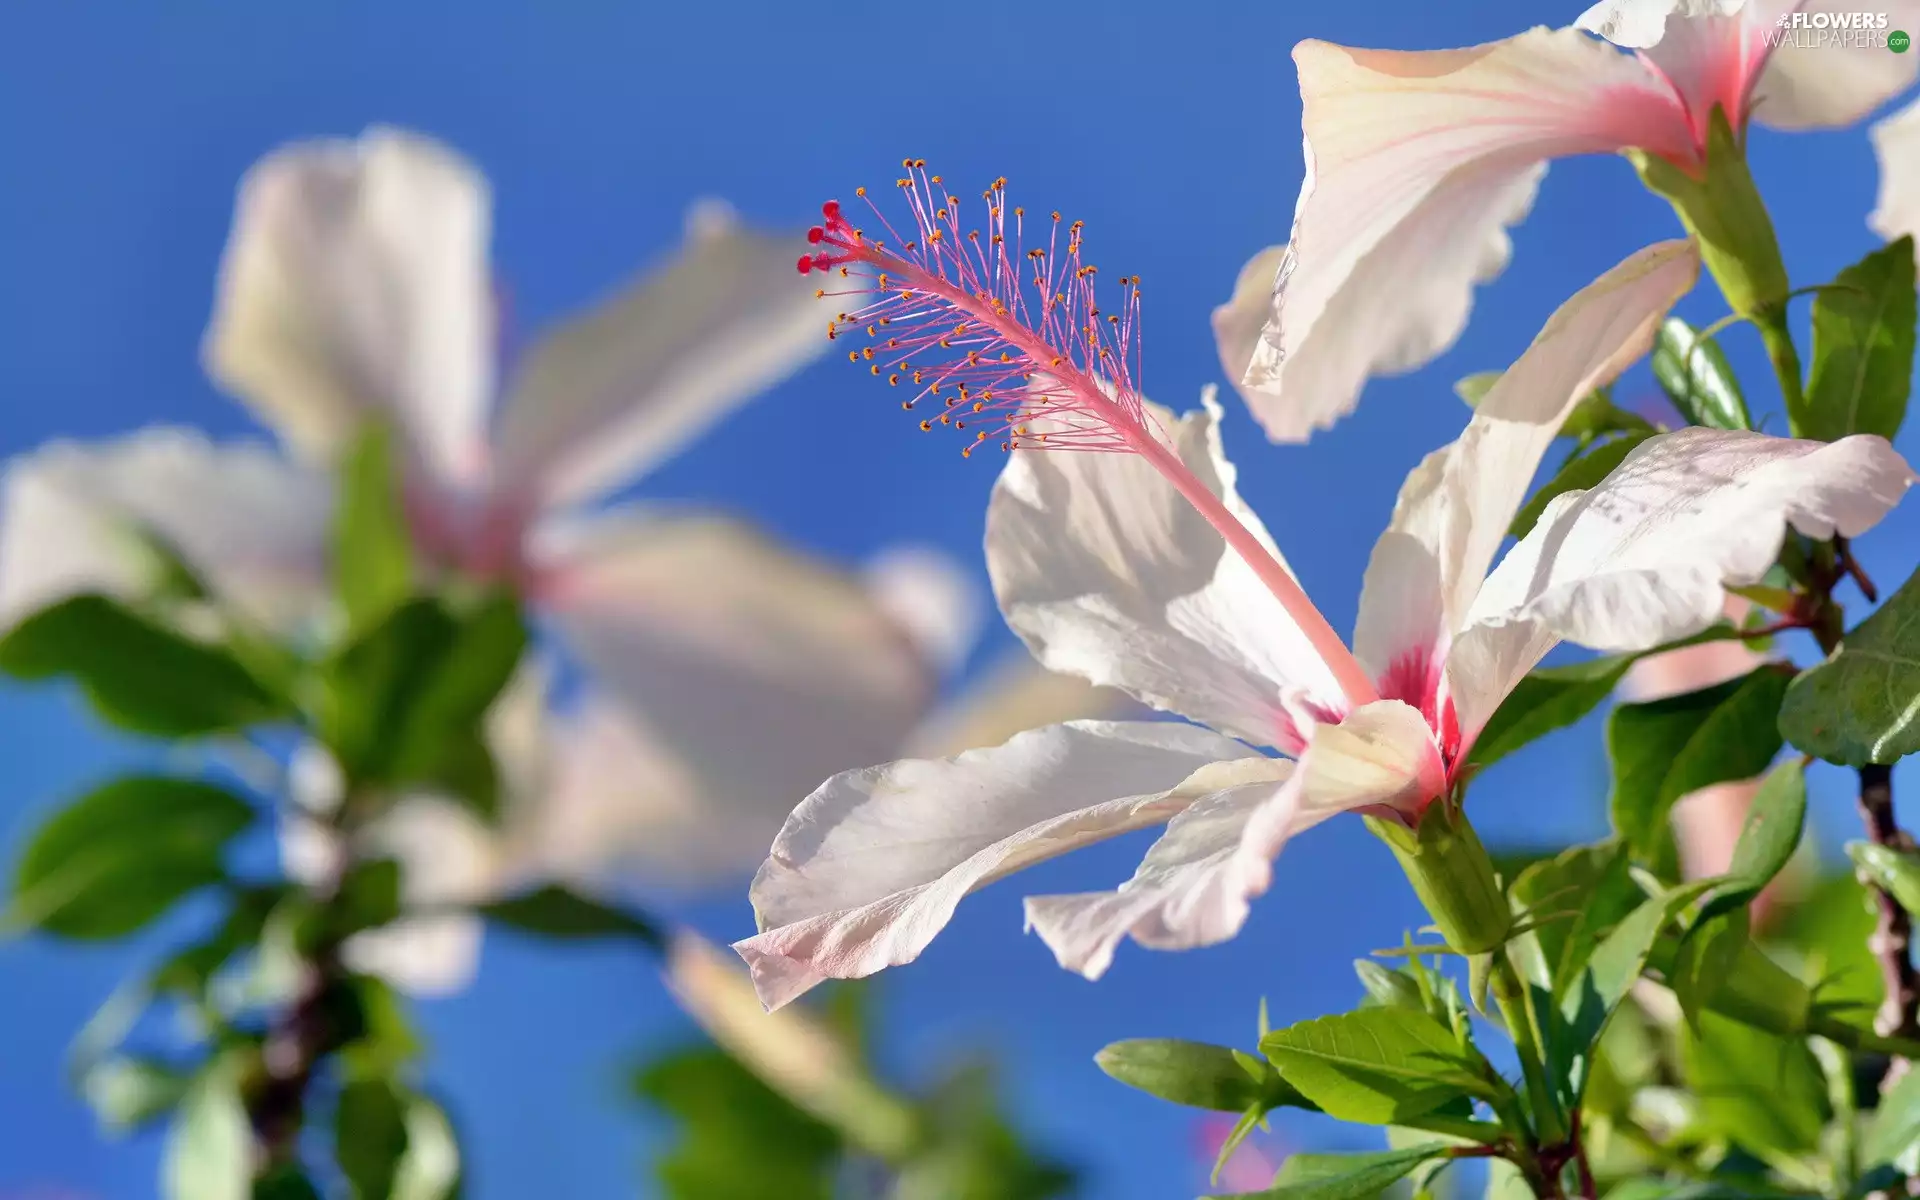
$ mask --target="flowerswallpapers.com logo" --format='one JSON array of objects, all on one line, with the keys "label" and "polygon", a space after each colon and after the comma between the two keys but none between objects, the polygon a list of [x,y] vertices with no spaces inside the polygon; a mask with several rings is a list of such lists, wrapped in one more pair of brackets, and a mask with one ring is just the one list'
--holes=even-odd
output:
[{"label": "flowerswallpapers.com logo", "polygon": [[1763,32],[1763,39],[1770,48],[1788,47],[1809,49],[1834,47],[1889,50],[1896,53],[1906,52],[1912,41],[1906,31],[1891,29],[1889,15],[1883,12],[1808,12],[1796,11],[1780,16],[1774,27]]}]

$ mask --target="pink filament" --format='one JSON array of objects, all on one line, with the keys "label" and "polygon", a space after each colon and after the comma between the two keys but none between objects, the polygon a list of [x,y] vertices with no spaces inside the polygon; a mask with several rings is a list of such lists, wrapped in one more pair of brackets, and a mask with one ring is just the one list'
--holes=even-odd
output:
[{"label": "pink filament", "polygon": [[[986,191],[987,230],[961,233],[958,197],[933,191],[941,177],[926,175],[922,160],[907,160],[908,176],[899,181],[916,219],[918,238],[902,241],[876,207],[873,212],[902,247],[896,253],[849,224],[836,201],[823,206],[826,224],[809,232],[810,242],[827,248],[800,260],[800,271],[822,270],[861,282],[838,294],[872,297],[863,307],[830,323],[829,337],[838,337],[844,325],[864,329],[874,344],[848,355],[896,385],[908,377],[920,389],[901,406],[909,410],[931,398],[945,401],[937,423],[963,430],[969,417],[985,425],[962,453],[999,432],[1002,450],[1073,449],[1136,453],[1146,459],[1212,525],[1264,583],[1312,645],[1353,707],[1378,699],[1373,682],[1288,571],[1158,437],[1138,389],[1140,302],[1139,280],[1121,277],[1121,312],[1104,314],[1096,298],[1097,269],[1082,260],[1081,223],[1068,225],[1065,255],[1059,254],[1060,218],[1056,212],[1046,249],[1022,250],[1022,210],[1015,208],[1010,251],[1003,179]],[[935,358],[916,367],[912,359],[930,352]]]}]

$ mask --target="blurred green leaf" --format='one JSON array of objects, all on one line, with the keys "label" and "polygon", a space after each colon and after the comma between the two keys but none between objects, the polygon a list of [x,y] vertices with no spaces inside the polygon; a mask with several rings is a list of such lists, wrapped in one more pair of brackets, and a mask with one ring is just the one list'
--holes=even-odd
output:
[{"label": "blurred green leaf", "polygon": [[384,926],[397,920],[401,913],[402,869],[399,862],[388,858],[356,862],[342,879],[337,895],[331,907],[335,922],[330,934],[341,939],[363,930]]},{"label": "blurred green leaf", "polygon": [[1109,1044],[1094,1057],[1097,1065],[1111,1077],[1129,1086],[1174,1103],[1216,1111],[1241,1112],[1256,1104],[1268,1109],[1282,1106],[1311,1107],[1310,1103],[1266,1064],[1254,1058],[1251,1069],[1228,1048],[1178,1039],[1134,1039]]},{"label": "blurred green leaf", "polygon": [[14,875],[10,920],[63,937],[86,940],[119,938],[140,929],[189,893],[222,879],[222,853],[227,843],[253,821],[254,812],[246,802],[213,784],[158,776],[129,776],[105,784],[47,818],[29,841]]},{"label": "blurred green leaf", "polygon": [[419,1093],[407,1093],[405,1119],[407,1150],[396,1169],[391,1200],[454,1200],[461,1193],[463,1173],[458,1142],[452,1124],[439,1103]]},{"label": "blurred green leaf", "polygon": [[1426,1013],[1396,1008],[1369,1008],[1307,1021],[1269,1033],[1259,1045],[1287,1082],[1336,1118],[1381,1125],[1423,1115],[1460,1096],[1480,1094],[1487,1090],[1485,1061],[1470,1048],[1463,1048],[1452,1031]]},{"label": "blurred green leaf", "polygon": [[681,1135],[670,1151],[654,1159],[653,1170],[665,1200],[762,1200],[775,1196],[797,1200],[833,1200],[834,1167],[844,1147],[838,1133],[785,1100],[721,1049],[700,1047],[669,1054],[640,1069],[633,1082],[638,1095],[677,1120]]},{"label": "blurred green leaf", "polygon": [[1920,694],[1920,572],[1916,572],[1882,605],[1846,637],[1839,648],[1827,661],[1800,674],[1787,690],[1778,718],[1784,736],[1801,750],[1842,766],[1857,767],[1871,763],[1890,764],[1920,748],[1920,707],[1912,699]]},{"label": "blurred green leaf", "polygon": [[104,596],[80,594],[30,616],[0,639],[0,671],[26,681],[71,676],[105,720],[128,731],[164,738],[184,738],[230,732],[283,717],[289,711],[225,650],[180,636]]},{"label": "blurred green leaf", "polygon": [[[1372,1200],[1424,1163],[1446,1156],[1451,1147],[1441,1142],[1429,1142],[1405,1148],[1371,1153],[1347,1154],[1296,1153],[1288,1156],[1273,1181],[1274,1186],[1261,1192],[1236,1194],[1244,1200]],[[1220,1196],[1209,1200],[1229,1200]]]},{"label": "blurred green leaf", "polygon": [[1530,533],[1551,501],[1566,492],[1592,488],[1601,482],[1639,445],[1655,434],[1651,431],[1629,433],[1592,442],[1570,456],[1549,481],[1541,486],[1528,500],[1515,516],[1509,528],[1509,535],[1521,539]]},{"label": "blurred green leaf", "polygon": [[477,910],[491,921],[527,932],[553,938],[570,939],[606,937],[631,937],[653,947],[664,947],[665,939],[659,928],[641,916],[591,900],[558,885],[548,885],[526,893],[480,906]]},{"label": "blurred green leaf", "polygon": [[1712,784],[1751,778],[1765,771],[1782,744],[1777,718],[1791,675],[1769,663],[1741,677],[1710,688],[1645,703],[1618,705],[1611,714],[1607,737],[1614,779],[1611,807],[1614,827],[1638,859],[1652,863],[1663,873],[1673,873],[1667,822],[1673,804],[1684,795]]},{"label": "blurred green leaf", "polygon": [[281,1164],[253,1181],[250,1200],[322,1200],[320,1193],[302,1168],[294,1164]]},{"label": "blurred green leaf", "polygon": [[117,1133],[136,1129],[169,1113],[183,1100],[191,1081],[190,1073],[174,1065],[149,1057],[126,1055],[104,1059],[89,1066],[81,1077],[82,1092],[96,1116],[109,1131]]},{"label": "blurred green leaf", "polygon": [[515,600],[496,593],[458,616],[435,598],[408,601],[338,655],[327,667],[327,691],[321,721],[323,737],[352,779],[374,782],[465,785],[460,797],[477,806],[491,802],[491,763],[476,767],[473,756],[484,753],[479,732],[486,712],[510,680],[526,646],[526,632]]},{"label": "blurred green leaf", "polygon": [[1656,337],[1651,363],[1655,378],[1688,424],[1727,430],[1747,430],[1753,426],[1735,375],[1723,351],[1712,338],[1702,339],[1694,328],[1680,317],[1668,316]]},{"label": "blurred green leaf", "polygon": [[1866,842],[1850,842],[1844,848],[1860,873],[1875,886],[1888,893],[1909,913],[1920,911],[1920,855]]},{"label": "blurred green leaf", "polygon": [[1891,1163],[1910,1176],[1920,1167],[1920,1071],[1909,1070],[1880,1100],[1868,1126],[1861,1146],[1862,1164],[1868,1167]]},{"label": "blurred green leaf", "polygon": [[212,1061],[189,1086],[177,1110],[165,1145],[161,1191],[166,1200],[249,1200],[251,1189],[251,1132],[238,1089],[241,1059],[231,1055]]},{"label": "blurred green leaf", "polygon": [[1911,385],[1916,333],[1915,259],[1912,236],[1903,236],[1876,250],[1845,270],[1815,297],[1812,307],[1813,354],[1803,408],[1788,413],[1795,436],[1830,441],[1855,433],[1869,433],[1892,439],[1903,423]]},{"label": "blurred green leaf", "polygon": [[390,430],[376,422],[369,422],[344,454],[339,473],[340,498],[332,534],[336,588],[352,629],[369,629],[410,596],[412,590],[411,539],[401,496],[401,479],[392,455]]},{"label": "blurred green leaf", "polygon": [[348,1072],[356,1077],[371,1078],[394,1076],[406,1064],[418,1058],[423,1051],[423,1045],[409,1023],[406,1006],[387,983],[374,975],[352,975],[342,982],[336,1021],[342,1044],[340,1054]]},{"label": "blurred green leaf", "polygon": [[1697,1014],[1694,1030],[1682,1033],[1684,1075],[1698,1102],[1701,1120],[1706,1127],[1758,1154],[1800,1155],[1817,1150],[1828,1114],[1825,1085],[1817,1062],[1803,1042],[1775,1036],[1711,1012]]},{"label": "blurred green leaf", "polygon": [[386,1079],[364,1078],[348,1081],[341,1089],[334,1115],[335,1160],[349,1183],[355,1200],[390,1200],[401,1161],[408,1148],[405,1101],[398,1088]]}]

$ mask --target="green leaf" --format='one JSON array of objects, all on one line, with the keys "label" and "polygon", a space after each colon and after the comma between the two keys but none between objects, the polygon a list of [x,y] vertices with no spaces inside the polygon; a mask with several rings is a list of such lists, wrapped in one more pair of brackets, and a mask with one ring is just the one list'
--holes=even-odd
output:
[{"label": "green leaf", "polygon": [[341,939],[361,931],[390,924],[400,917],[402,888],[401,865],[390,858],[357,862],[343,878],[333,906],[336,924],[331,933]]},{"label": "green leaf", "polygon": [[134,1130],[170,1113],[184,1098],[191,1082],[191,1074],[171,1064],[150,1058],[130,1055],[104,1059],[89,1066],[81,1078],[82,1092],[96,1116],[109,1131],[117,1133]]},{"label": "green leaf", "polygon": [[253,1181],[250,1200],[322,1200],[320,1193],[302,1168],[294,1164],[283,1164],[270,1170]]},{"label": "green leaf", "polygon": [[1305,1097],[1283,1080],[1266,1063],[1254,1060],[1252,1070],[1229,1048],[1178,1039],[1133,1039],[1110,1044],[1095,1055],[1096,1064],[1109,1076],[1129,1086],[1174,1103],[1216,1111],[1241,1112],[1255,1105],[1267,1109],[1283,1106],[1312,1107]]},{"label": "green leaf", "polygon": [[1561,666],[1537,669],[1525,676],[1501,704],[1473,744],[1468,756],[1469,762],[1481,769],[1548,733],[1574,724],[1606,699],[1634,662],[1634,655],[1616,655]]},{"label": "green leaf", "polygon": [[1801,1155],[1816,1150],[1828,1115],[1825,1084],[1817,1062],[1803,1042],[1772,1035],[1708,1011],[1696,1015],[1696,1029],[1682,1035],[1683,1075],[1696,1096],[1701,1124],[1709,1131],[1726,1137],[1757,1154]]},{"label": "green leaf", "polygon": [[400,475],[393,460],[390,430],[376,422],[369,422],[344,455],[339,472],[340,499],[332,532],[333,561],[336,587],[352,629],[370,629],[412,593],[411,536],[403,507]]},{"label": "green leaf", "polygon": [[1259,1046],[1289,1083],[1331,1115],[1344,1120],[1384,1125],[1427,1113],[1460,1096],[1486,1094],[1488,1067],[1478,1053],[1461,1045],[1453,1032],[1425,1013],[1395,1008],[1369,1008],[1303,1022],[1268,1034]]},{"label": "green leaf", "polygon": [[349,1072],[361,1077],[394,1077],[406,1065],[420,1056],[424,1046],[409,1024],[406,1007],[388,984],[373,975],[354,975],[344,981],[337,995],[328,998],[332,1005],[333,1021],[343,1043],[340,1056]]},{"label": "green leaf", "polygon": [[79,595],[37,612],[0,639],[0,671],[26,681],[71,676],[105,720],[128,731],[164,738],[185,738],[229,732],[282,717],[288,710],[225,650],[176,634],[102,595]]},{"label": "green leaf", "polygon": [[158,776],[128,776],[102,786],[46,819],[30,840],[15,872],[9,920],[63,937],[86,940],[119,938],[140,929],[189,893],[223,878],[222,853],[227,843],[253,821],[254,812],[246,802],[213,784]]},{"label": "green leaf", "polygon": [[1680,317],[1668,316],[1656,337],[1651,363],[1655,377],[1665,393],[1689,424],[1727,430],[1748,430],[1753,425],[1729,360],[1713,338],[1702,339],[1694,328]]},{"label": "green leaf", "polygon": [[1755,793],[1726,874],[1704,904],[1699,918],[1702,922],[1747,904],[1785,867],[1800,842],[1805,819],[1807,799],[1803,765],[1799,759],[1788,759],[1771,770]]},{"label": "green leaf", "polygon": [[395,1173],[391,1200],[454,1200],[461,1192],[462,1172],[460,1151],[453,1127],[442,1108],[431,1098],[410,1092],[406,1097],[405,1120],[407,1149]]},{"label": "green leaf", "polygon": [[1920,573],[1916,573],[1845,639],[1829,660],[1800,674],[1789,687],[1778,718],[1782,732],[1797,748],[1833,763],[1856,768],[1870,763],[1889,764],[1920,749],[1920,667]]},{"label": "green leaf", "polygon": [[1751,944],[1748,909],[1737,906],[1710,918],[1698,921],[1681,944],[1667,972],[1667,981],[1686,1019],[1697,1028],[1700,1016],[1715,1000],[1727,978]]},{"label": "green leaf", "polygon": [[[491,793],[492,765],[486,760],[475,766],[474,755],[481,755],[480,726],[487,711],[511,678],[526,646],[526,631],[514,599],[497,593],[460,616],[435,599],[416,599],[393,610],[384,621],[347,647],[326,667],[327,688],[321,715],[322,735],[351,778],[394,784],[449,784],[469,802],[486,802],[475,790]],[[475,780],[486,780],[484,789],[476,789]]]},{"label": "green leaf", "polygon": [[1907,1174],[1913,1174],[1916,1166],[1920,1166],[1920,1071],[1909,1070],[1881,1099],[1868,1127],[1861,1148],[1862,1164],[1869,1167],[1893,1163]]},{"label": "green leaf", "polygon": [[[1582,969],[1604,933],[1625,918],[1644,899],[1629,877],[1627,858],[1618,842],[1571,847],[1554,858],[1533,865],[1521,873],[1509,887],[1509,896],[1532,929],[1515,943],[1532,982],[1557,996]],[[1526,963],[1529,949],[1537,958],[1537,967]]]},{"label": "green leaf", "polygon": [[1619,1004],[1645,968],[1661,932],[1678,913],[1713,885],[1708,880],[1682,886],[1640,904],[1595,945],[1583,968],[1556,992],[1554,1004],[1535,1003],[1547,1027],[1542,1039],[1546,1067],[1566,1111],[1574,1111],[1581,1101],[1591,1069],[1594,1048]]},{"label": "green leaf", "polygon": [[1244,1200],[1372,1200],[1422,1164],[1449,1155],[1451,1148],[1443,1143],[1431,1142],[1401,1149],[1359,1154],[1327,1154],[1297,1153],[1288,1156],[1274,1180],[1274,1187],[1259,1192],[1238,1194]]},{"label": "green leaf", "polygon": [[1592,488],[1601,482],[1636,448],[1654,434],[1650,432],[1632,432],[1592,443],[1568,458],[1552,478],[1531,496],[1516,515],[1509,528],[1509,535],[1523,539],[1534,527],[1550,502],[1566,492]]},{"label": "green leaf", "polygon": [[1811,372],[1803,410],[1788,412],[1795,436],[1831,441],[1856,433],[1872,433],[1892,440],[1903,422],[1911,385],[1916,331],[1915,257],[1912,237],[1904,236],[1865,256],[1817,294],[1812,305],[1813,354]]},{"label": "green leaf", "polygon": [[385,1079],[358,1079],[347,1082],[341,1089],[334,1116],[335,1158],[350,1185],[355,1200],[390,1200],[400,1163],[408,1148],[405,1101],[397,1088]]},{"label": "green leaf", "polygon": [[638,1071],[633,1084],[641,1097],[677,1120],[681,1134],[670,1150],[653,1158],[653,1170],[666,1200],[760,1200],[775,1196],[797,1200],[832,1200],[833,1168],[844,1147],[837,1132],[787,1101],[723,1051],[708,1046],[670,1053]]},{"label": "green leaf", "polygon": [[593,901],[559,885],[548,885],[523,894],[480,906],[477,910],[491,921],[527,932],[558,939],[574,939],[608,937],[630,937],[657,948],[664,948],[665,939],[658,927],[639,915]]},{"label": "green leaf", "polygon": [[1920,855],[1866,842],[1850,842],[1844,847],[1861,875],[1875,886],[1891,895],[1901,907],[1911,913],[1920,912]]},{"label": "green leaf", "polygon": [[1426,1003],[1418,982],[1413,976],[1404,971],[1392,969],[1370,959],[1361,959],[1354,962],[1354,969],[1370,1000],[1375,1005],[1425,1011]]},{"label": "green leaf", "polygon": [[240,1059],[231,1056],[212,1062],[190,1085],[176,1112],[167,1140],[162,1170],[162,1196],[167,1200],[249,1200],[251,1188],[251,1132],[239,1093]]},{"label": "green leaf", "polygon": [[1791,676],[1770,664],[1715,687],[1645,703],[1617,705],[1610,718],[1607,738],[1613,766],[1614,783],[1611,807],[1614,827],[1637,857],[1671,872],[1667,820],[1672,806],[1680,797],[1712,784],[1750,778],[1765,770],[1782,745],[1776,719]]}]

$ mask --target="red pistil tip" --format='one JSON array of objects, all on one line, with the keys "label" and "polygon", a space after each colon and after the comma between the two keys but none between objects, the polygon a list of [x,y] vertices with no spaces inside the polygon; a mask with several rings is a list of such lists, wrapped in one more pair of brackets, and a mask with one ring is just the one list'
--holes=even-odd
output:
[{"label": "red pistil tip", "polygon": [[[926,171],[924,159],[906,159],[898,186],[913,222],[904,237],[860,187],[857,191],[885,232],[886,242],[868,239],[846,219],[837,200],[823,204],[824,225],[808,230],[808,241],[823,248],[799,261],[800,272],[837,270],[846,283],[826,295],[862,297],[864,306],[841,315],[828,336],[852,335],[863,328],[874,343],[859,358],[895,384],[909,377],[919,390],[902,408],[925,396],[953,392],[948,405],[965,404],[991,432],[975,432],[963,454],[991,435],[1005,449],[1140,450],[1153,436],[1137,384],[1140,374],[1140,302],[1138,277],[1120,276],[1118,302],[1100,303],[1096,296],[1097,269],[1082,260],[1083,223],[1052,224],[1042,245],[1023,247],[1023,210],[1006,204],[1004,176],[981,192],[984,212],[973,210]],[[923,430],[948,422],[920,422]]]}]

